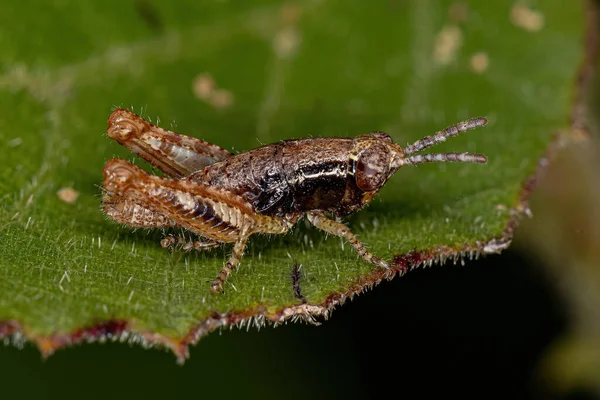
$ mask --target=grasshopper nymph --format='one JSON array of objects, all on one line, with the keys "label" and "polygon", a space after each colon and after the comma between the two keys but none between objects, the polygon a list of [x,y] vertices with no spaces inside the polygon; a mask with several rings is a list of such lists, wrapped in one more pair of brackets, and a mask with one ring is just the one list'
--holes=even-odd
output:
[{"label": "grasshopper nymph", "polygon": [[250,235],[255,233],[284,234],[304,215],[316,227],[330,234],[345,238],[365,261],[386,269],[389,264],[369,252],[347,226],[328,217],[341,217],[361,209],[367,205],[395,172],[402,166],[433,162],[461,162],[486,163],[486,157],[480,154],[450,153],[412,155],[458,134],[487,124],[486,118],[475,118],[457,124],[405,147],[393,143],[390,136],[382,132],[369,133],[352,138],[310,138],[277,142],[235,155],[211,143],[165,130],[146,121],[132,112],[124,109],[116,109],[108,119],[108,135],[165,173],[167,178],[150,175],[131,163],[121,159],[110,159],[104,167],[103,204],[105,213],[115,221],[134,227],[156,228],[183,227],[203,239],[189,242],[179,237],[167,236],[160,241],[163,247],[180,246],[185,250],[201,250],[234,242],[232,254],[210,287],[213,292],[221,292],[228,276],[238,266]]}]

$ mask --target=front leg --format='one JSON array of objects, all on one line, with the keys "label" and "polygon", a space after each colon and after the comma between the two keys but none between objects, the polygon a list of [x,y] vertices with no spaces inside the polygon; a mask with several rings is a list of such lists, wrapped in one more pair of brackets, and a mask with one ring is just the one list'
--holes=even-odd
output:
[{"label": "front leg", "polygon": [[370,253],[366,248],[350,230],[347,226],[343,224],[330,219],[322,212],[316,211],[307,213],[308,220],[316,227],[332,235],[344,238],[351,244],[359,255],[366,261],[377,266],[387,269],[389,268],[388,263]]}]

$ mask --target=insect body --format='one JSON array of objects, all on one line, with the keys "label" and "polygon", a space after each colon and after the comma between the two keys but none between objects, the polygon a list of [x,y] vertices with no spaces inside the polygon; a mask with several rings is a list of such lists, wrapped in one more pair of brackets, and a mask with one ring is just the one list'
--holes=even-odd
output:
[{"label": "insect body", "polygon": [[111,159],[105,164],[103,201],[105,213],[116,221],[135,227],[159,228],[180,226],[196,234],[203,240],[188,242],[179,237],[167,236],[160,242],[163,247],[179,245],[185,250],[210,248],[227,243],[234,243],[231,256],[210,287],[215,292],[221,292],[226,279],[239,263],[250,235],[254,233],[285,234],[304,214],[312,224],[328,233],[347,239],[361,257],[370,263],[388,269],[386,262],[370,253],[345,225],[329,217],[341,217],[361,209],[367,205],[393,174],[402,166],[432,162],[465,162],[486,163],[486,157],[479,154],[451,153],[411,155],[465,131],[487,124],[486,118],[475,118],[450,127],[404,148],[393,142],[389,135],[381,132],[370,133],[353,138],[314,138],[283,141],[235,155],[213,144],[165,130],[150,123],[128,110],[116,109],[108,119],[108,135],[163,171],[167,178],[151,175],[125,160]]}]

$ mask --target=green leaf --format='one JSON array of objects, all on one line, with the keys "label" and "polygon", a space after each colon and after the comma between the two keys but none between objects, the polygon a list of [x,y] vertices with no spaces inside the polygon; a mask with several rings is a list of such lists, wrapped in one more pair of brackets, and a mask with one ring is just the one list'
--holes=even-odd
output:
[{"label": "green leaf", "polygon": [[[526,209],[527,183],[556,132],[568,126],[577,71],[584,57],[584,3],[548,0],[534,10],[510,1],[452,3],[448,1],[381,2],[365,7],[361,1],[280,3],[272,1],[232,4],[225,2],[151,2],[141,0],[132,4],[113,1],[47,3],[32,13],[24,2],[0,14],[2,60],[0,138],[3,164],[0,173],[0,322],[0,335],[34,340],[45,354],[71,342],[108,337],[170,346],[183,359],[190,343],[221,326],[327,315],[337,303],[406,268],[454,257],[499,251],[509,244],[516,215]],[[488,116],[490,125],[437,146],[435,151],[467,151],[487,154],[488,165],[442,164],[401,168],[368,208],[350,217],[346,222],[374,254],[396,262],[389,273],[360,261],[348,245],[300,222],[291,234],[278,237],[252,237],[240,269],[229,278],[224,296],[210,293],[206,281],[214,278],[227,258],[229,248],[199,254],[167,251],[160,247],[161,232],[134,231],[108,221],[100,211],[101,168],[110,157],[134,158],[104,134],[107,116],[115,105],[130,108],[165,127],[241,152],[280,139],[313,136],[352,136],[378,130],[389,132],[397,143],[406,144],[468,117]],[[62,188],[74,189],[78,196],[72,205],[56,193]],[[300,296],[293,290],[292,273],[300,265]],[[212,79],[215,86],[209,96],[206,83]]]}]

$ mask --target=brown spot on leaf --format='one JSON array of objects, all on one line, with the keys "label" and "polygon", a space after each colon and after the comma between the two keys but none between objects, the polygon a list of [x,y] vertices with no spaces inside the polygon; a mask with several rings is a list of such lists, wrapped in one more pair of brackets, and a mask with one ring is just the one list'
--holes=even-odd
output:
[{"label": "brown spot on leaf", "polygon": [[211,75],[207,73],[203,73],[196,76],[193,81],[192,87],[194,95],[198,98],[204,100],[208,100],[211,96],[214,90],[215,86],[215,82]]},{"label": "brown spot on leaf", "polygon": [[292,2],[286,2],[281,8],[280,13],[281,19],[284,25],[295,25],[298,23],[302,13],[302,9],[296,3]]},{"label": "brown spot on leaf", "polygon": [[75,204],[79,196],[79,192],[73,188],[69,187],[65,187],[58,190],[57,193],[58,198],[63,201],[70,204]]},{"label": "brown spot on leaf", "polygon": [[8,337],[18,332],[22,329],[21,325],[17,322],[13,320],[9,320],[7,321],[0,321],[0,339]]},{"label": "brown spot on leaf", "polygon": [[273,46],[275,54],[280,58],[287,58],[293,56],[299,46],[300,42],[300,34],[296,27],[291,26],[283,29],[278,32],[275,37],[273,41]]},{"label": "brown spot on leaf", "polygon": [[233,95],[229,90],[218,88],[215,80],[209,73],[202,73],[195,77],[192,84],[192,89],[196,97],[199,99],[207,102],[217,109],[222,109],[230,107],[233,102]]},{"label": "brown spot on leaf", "polygon": [[229,108],[233,103],[233,96],[231,92],[225,89],[215,89],[210,97],[210,102],[214,107],[218,109],[222,109]]},{"label": "brown spot on leaf", "polygon": [[532,32],[536,32],[542,29],[544,25],[544,17],[541,12],[530,9],[527,5],[520,1],[513,5],[510,12],[510,19],[512,23],[516,26],[528,31]]},{"label": "brown spot on leaf", "polygon": [[433,57],[434,62],[443,66],[447,65],[454,61],[457,53],[462,45],[462,33],[459,27],[455,25],[447,25],[436,36],[434,48]]},{"label": "brown spot on leaf", "polygon": [[45,336],[35,334],[34,339],[42,355],[46,357],[53,354],[57,350],[64,347],[86,341],[90,342],[95,341],[102,341],[120,334],[125,331],[127,325],[127,321],[117,320],[109,320],[90,326],[78,329],[68,334],[56,334]]},{"label": "brown spot on leaf", "polygon": [[456,2],[451,5],[448,10],[448,15],[450,20],[455,23],[462,23],[468,21],[468,11],[469,13],[468,5],[464,2]]},{"label": "brown spot on leaf", "polygon": [[475,53],[470,59],[470,66],[473,71],[479,74],[480,74],[486,71],[489,65],[489,58],[487,54],[482,52],[478,52],[480,53]]}]

